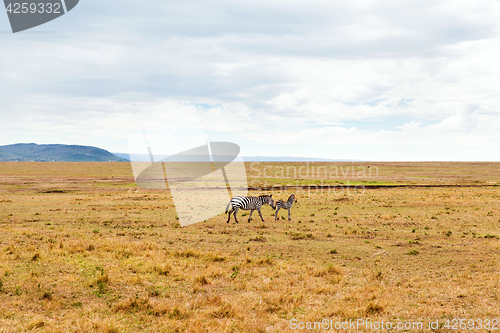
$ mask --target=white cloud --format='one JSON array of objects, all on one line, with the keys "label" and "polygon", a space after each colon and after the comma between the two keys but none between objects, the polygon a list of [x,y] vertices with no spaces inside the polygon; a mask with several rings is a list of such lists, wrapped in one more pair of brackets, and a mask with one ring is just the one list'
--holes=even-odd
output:
[{"label": "white cloud", "polygon": [[[411,156],[442,156],[422,147],[436,147],[436,142],[459,155],[459,145],[488,148],[497,145],[500,122],[500,64],[497,60],[500,49],[500,3],[496,1],[357,1],[344,3],[320,1],[242,1],[237,4],[227,1],[202,2],[190,1],[180,3],[144,1],[140,6],[131,1],[88,1],[79,4],[71,13],[38,29],[55,30],[55,34],[1,34],[0,75],[2,129],[0,136],[0,144],[33,141],[93,144],[115,151],[125,151],[128,132],[138,123],[161,113],[163,109],[198,108],[208,136],[236,141],[241,140],[254,151],[267,151],[271,154],[308,156],[311,151],[298,145],[304,143],[335,147],[386,145],[392,147],[419,145],[421,149]],[[353,158],[363,159],[367,150],[349,151]],[[274,150],[268,141],[281,142]],[[394,148],[394,159],[401,152]]]}]

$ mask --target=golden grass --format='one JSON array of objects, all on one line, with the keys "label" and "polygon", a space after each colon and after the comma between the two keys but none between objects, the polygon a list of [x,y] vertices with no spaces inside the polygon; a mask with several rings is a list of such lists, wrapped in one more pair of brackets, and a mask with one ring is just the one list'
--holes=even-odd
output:
[{"label": "golden grass", "polygon": [[[0,163],[0,331],[83,332],[290,332],[290,320],[309,321],[367,318],[374,320],[421,320],[453,318],[499,318],[500,192],[497,187],[372,189],[358,194],[307,192],[296,192],[298,201],[292,208],[292,221],[274,221],[274,211],[267,206],[263,208],[264,224],[258,217],[250,223],[227,224],[223,215],[185,228],[178,227],[173,203],[167,192],[147,190],[122,185],[132,183],[125,163],[79,164],[47,163]],[[96,186],[104,177],[111,186]],[[415,170],[428,170],[426,166],[415,163]],[[273,196],[286,199],[287,193],[276,192]],[[464,169],[460,163],[456,171]]]}]

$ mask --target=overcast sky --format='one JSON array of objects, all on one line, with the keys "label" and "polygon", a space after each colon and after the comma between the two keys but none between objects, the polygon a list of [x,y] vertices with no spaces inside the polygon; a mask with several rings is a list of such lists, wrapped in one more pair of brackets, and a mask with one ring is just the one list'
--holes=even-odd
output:
[{"label": "overcast sky", "polygon": [[[206,139],[231,141],[240,145],[242,155],[295,156],[341,159],[401,161],[416,160],[463,160],[500,161],[500,1],[310,1],[174,1],[82,0],[71,12],[51,22],[24,32],[12,34],[6,13],[0,14],[0,145],[24,142],[93,145],[115,152],[129,152],[129,135],[138,125],[166,115],[175,123],[182,120],[187,113],[198,112]],[[189,123],[185,126],[165,129],[165,137],[172,137],[172,144],[161,153],[176,153],[177,131],[187,132]]]}]

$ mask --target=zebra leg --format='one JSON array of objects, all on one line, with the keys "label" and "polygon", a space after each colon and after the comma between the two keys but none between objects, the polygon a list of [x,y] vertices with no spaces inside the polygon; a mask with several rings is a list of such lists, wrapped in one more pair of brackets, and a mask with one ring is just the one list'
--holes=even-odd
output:
[{"label": "zebra leg", "polygon": [[237,206],[235,210],[234,208],[234,216],[236,223],[240,223],[237,221],[236,215],[239,209]]},{"label": "zebra leg", "polygon": [[257,209],[257,210],[261,218],[262,222],[265,222],[262,216],[260,208]]},{"label": "zebra leg", "polygon": [[248,220],[248,223],[250,223],[250,221],[252,214],[254,210],[252,209],[250,212]]},{"label": "zebra leg", "polygon": [[281,208],[282,207],[277,207],[276,209],[275,216],[275,220],[276,220],[280,219],[278,217],[278,212]]},{"label": "zebra leg", "polygon": [[233,211],[232,207],[228,212],[228,218],[227,223],[231,222],[230,221],[230,218]]},{"label": "zebra leg", "polygon": [[288,211],[288,220],[291,221],[291,208],[289,208]]}]

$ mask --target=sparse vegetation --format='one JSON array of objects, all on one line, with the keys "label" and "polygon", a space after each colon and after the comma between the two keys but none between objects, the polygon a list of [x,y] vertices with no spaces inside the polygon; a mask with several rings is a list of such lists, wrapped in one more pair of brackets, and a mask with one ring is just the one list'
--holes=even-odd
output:
[{"label": "sparse vegetation", "polygon": [[266,242],[267,240],[263,235],[259,235],[253,238],[250,238],[249,241],[254,242]]},{"label": "sparse vegetation", "polygon": [[495,235],[491,234],[487,234],[483,237],[485,238],[494,239],[498,239],[499,237]]}]

